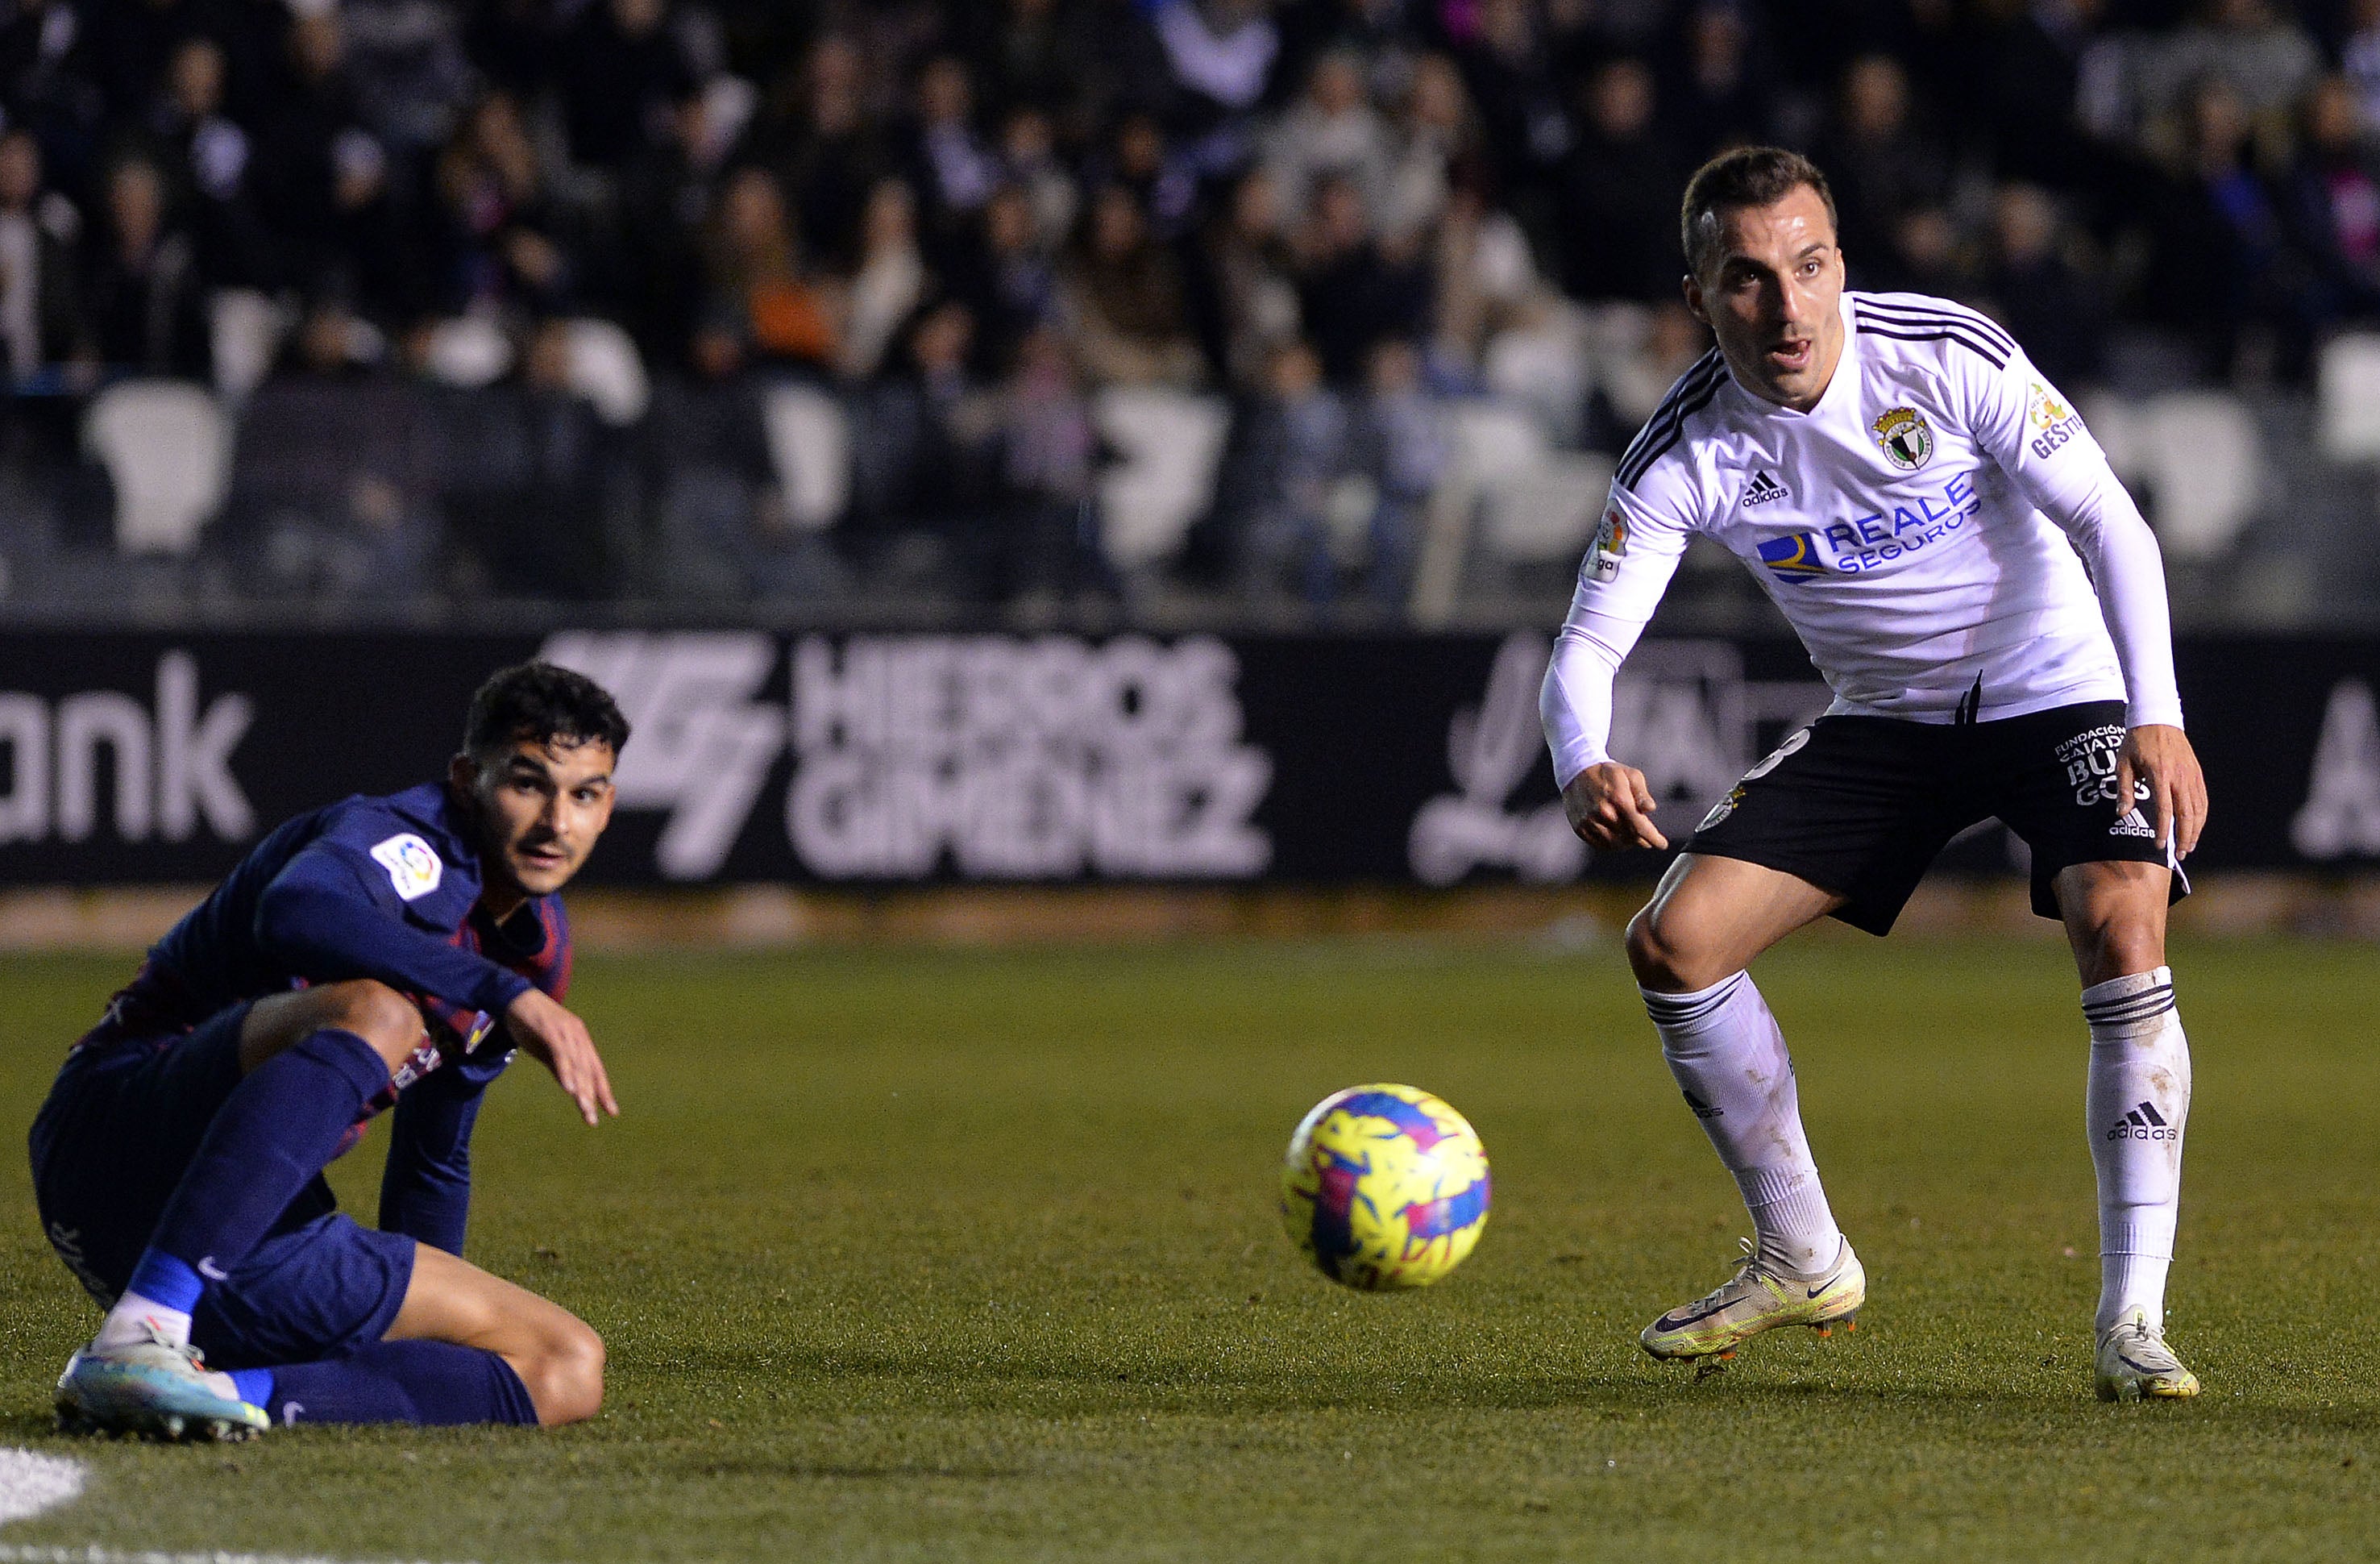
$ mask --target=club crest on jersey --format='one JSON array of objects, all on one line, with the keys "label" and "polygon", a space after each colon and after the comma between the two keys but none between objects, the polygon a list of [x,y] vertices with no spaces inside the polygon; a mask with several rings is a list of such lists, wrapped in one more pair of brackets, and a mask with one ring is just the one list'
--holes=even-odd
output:
[{"label": "club crest on jersey", "polygon": [[1912,408],[1900,407],[1886,410],[1870,427],[1886,457],[1900,470],[1912,472],[1924,465],[1934,452],[1934,435],[1922,415]]},{"label": "club crest on jersey", "polygon": [[1627,548],[1628,526],[1625,517],[1618,505],[1607,506],[1587,558],[1587,574],[1592,580],[1607,583],[1615,580]]}]

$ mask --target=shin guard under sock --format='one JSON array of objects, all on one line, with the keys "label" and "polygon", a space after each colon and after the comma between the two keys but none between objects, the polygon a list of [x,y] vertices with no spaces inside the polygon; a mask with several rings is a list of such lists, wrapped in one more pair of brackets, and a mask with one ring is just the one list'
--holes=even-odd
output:
[{"label": "shin guard under sock", "polygon": [[1842,1243],[1799,1119],[1797,1090],[1790,1056],[1777,1022],[1747,972],[1740,972],[1709,988],[1682,996],[1640,991],[1661,1037],[1665,1058],[1723,1163],[1735,1177],[1755,1226],[1761,1260],[1791,1275],[1815,1276],[1833,1265]]},{"label": "shin guard under sock", "polygon": [[272,1369],[269,1399],[261,1403],[276,1423],[399,1423],[428,1425],[486,1423],[535,1424],[539,1419],[527,1388],[508,1362],[492,1351],[451,1343],[425,1340],[393,1340],[370,1344],[339,1358]]},{"label": "shin guard under sock", "polygon": [[2175,1247],[2184,1130],[2191,1098],[2192,1061],[2175,1005],[2170,969],[2162,967],[2088,987],[2081,997],[2092,1037],[2086,1097],[2091,1148],[2097,1178],[2101,1236],[2102,1291],[2095,1325],[2101,1333],[2138,1307],[2154,1329],[2162,1326],[2165,1286]]},{"label": "shin guard under sock", "polygon": [[159,1219],[149,1247],[151,1252],[173,1257],[212,1282],[248,1255],[310,1180],[331,1161],[369,1102],[391,1081],[389,1067],[368,1042],[349,1031],[324,1028],[263,1062],[239,1083],[218,1109]]}]

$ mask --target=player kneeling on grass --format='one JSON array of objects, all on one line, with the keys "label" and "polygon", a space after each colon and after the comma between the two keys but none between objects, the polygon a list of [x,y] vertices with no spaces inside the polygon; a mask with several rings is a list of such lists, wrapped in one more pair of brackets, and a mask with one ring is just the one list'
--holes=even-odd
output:
[{"label": "player kneeling on grass", "polygon": [[1791,153],[1754,147],[1724,154],[1693,177],[1682,210],[1687,299],[1718,346],[1682,377],[1625,454],[1545,684],[1543,713],[1571,823],[1591,845],[1666,847],[1643,774],[1609,754],[1613,681],[1693,536],[1706,535],[1740,556],[1790,620],[1835,693],[1827,715],[1791,737],[1709,812],[1629,931],[1628,954],[1672,1072],[1748,1204],[1757,1240],[1730,1282],[1656,1319],[1641,1340],[1657,1358],[1716,1361],[1761,1330],[1848,1320],[1865,1300],[1865,1274],[1831,1215],[1799,1118],[1794,1072],[1777,1023],[1744,968],[1769,945],[1824,914],[1883,935],[1939,849],[1966,826],[1997,815],[2030,845],[2034,910],[2064,922],[2079,966],[2090,1045],[2085,1112],[2099,1188],[2102,1269],[2095,1367],[2106,1399],[2192,1397],[2200,1385],[2163,1341],[2163,1298],[2175,1232],[2191,1066],[2164,953],[2167,909],[2206,815],[2204,782],[2181,725],[2160,557],[2153,535],[2071,407],[1990,319],[1937,298],[1846,291],[1831,200],[1819,170]]},{"label": "player kneeling on grass", "polygon": [[[594,1331],[559,1306],[463,1262],[471,1132],[484,1090],[520,1047],[547,1066],[590,1125],[618,1109],[586,1026],[560,1003],[570,971],[570,935],[559,896],[610,820],[613,768],[628,729],[611,696],[577,673],[533,663],[498,672],[477,693],[447,779],[383,798],[352,797],[279,826],[164,939],[67,1060],[30,1134],[36,1200],[52,1245],[108,1315],[58,1382],[56,1404],[63,1427],[175,1437],[244,1437],[279,1422],[561,1423],[592,1417],[601,1401],[604,1347]],[[322,1170],[388,1107],[395,1110],[377,1231],[340,1216]]]}]

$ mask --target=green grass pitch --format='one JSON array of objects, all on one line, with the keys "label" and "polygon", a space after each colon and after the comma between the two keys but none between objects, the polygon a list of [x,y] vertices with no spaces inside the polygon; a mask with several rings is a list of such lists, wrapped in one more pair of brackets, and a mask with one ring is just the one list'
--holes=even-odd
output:
[{"label": "green grass pitch", "polygon": [[[1636,1329],[1726,1275],[1744,1216],[1669,1079],[1617,953],[1410,941],[980,953],[885,950],[584,960],[576,998],[607,1051],[626,1116],[589,1132],[531,1067],[501,1083],[481,1123],[472,1257],[573,1307],[611,1343],[611,1401],[599,1422],[562,1432],[299,1429],[232,1449],[69,1443],[48,1432],[49,1385],[95,1316],[40,1241],[19,1153],[0,1163],[0,1441],[86,1459],[92,1486],[77,1505],[0,1532],[0,1544],[479,1560],[1071,1559],[2344,1558],[2380,1556],[2380,1375],[2369,1343],[2380,1165],[2373,1011],[2380,952],[2343,944],[2192,946],[2175,957],[2198,1082],[2171,1336],[2208,1387],[2195,1405],[2104,1407],[2090,1397],[2087,1325],[2097,1276],[2075,984],[2060,944],[1814,939],[1776,953],[1758,972],[1795,1046],[1810,1133],[1873,1288],[1857,1336],[1772,1335],[1707,1384],[1641,1356]],[[1472,1117],[1495,1160],[1497,1205],[1480,1250],[1447,1284],[1406,1297],[1351,1295],[1294,1263],[1272,1207],[1276,1158],[1300,1113],[1330,1089],[1383,1078],[1434,1089]],[[59,1054],[128,969],[120,959],[0,962],[0,1118],[27,1123]],[[336,1171],[349,1207],[370,1213],[378,1134]]]}]

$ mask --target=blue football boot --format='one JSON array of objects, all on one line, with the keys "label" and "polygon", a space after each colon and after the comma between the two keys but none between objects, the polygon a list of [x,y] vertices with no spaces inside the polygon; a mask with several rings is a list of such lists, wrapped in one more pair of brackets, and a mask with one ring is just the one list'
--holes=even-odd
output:
[{"label": "blue football boot", "polygon": [[58,1428],[67,1434],[109,1434],[173,1441],[235,1441],[251,1438],[271,1427],[265,1410],[218,1390],[221,1376],[206,1373],[200,1350],[153,1337],[146,1342],[103,1350],[90,1346],[74,1353],[57,1385],[55,1401]]}]

